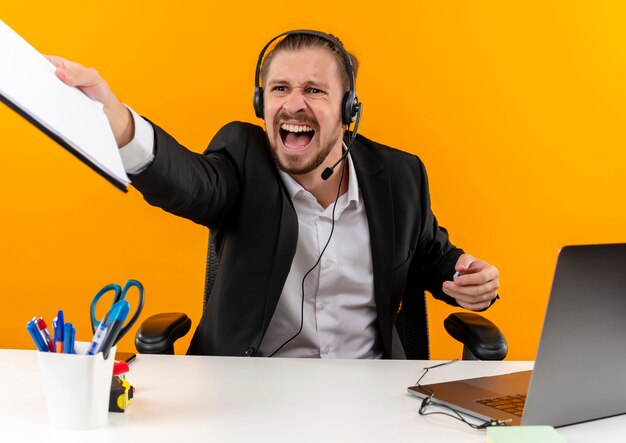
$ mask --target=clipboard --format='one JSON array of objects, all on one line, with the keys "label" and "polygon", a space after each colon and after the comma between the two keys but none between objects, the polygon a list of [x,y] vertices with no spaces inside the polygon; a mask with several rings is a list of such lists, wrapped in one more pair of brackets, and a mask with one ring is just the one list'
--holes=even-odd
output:
[{"label": "clipboard", "polygon": [[4,60],[0,67],[0,100],[120,190],[126,192],[130,181],[124,169],[115,139],[103,110],[102,104],[88,97],[76,88],[67,85],[54,75],[55,68],[49,61],[0,19],[0,60]]}]

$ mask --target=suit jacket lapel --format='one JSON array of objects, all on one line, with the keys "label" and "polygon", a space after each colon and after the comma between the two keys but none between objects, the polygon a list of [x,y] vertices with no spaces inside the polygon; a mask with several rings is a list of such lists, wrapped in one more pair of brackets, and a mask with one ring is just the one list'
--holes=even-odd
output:
[{"label": "suit jacket lapel", "polygon": [[356,140],[351,152],[368,219],[371,247],[374,281],[374,290],[381,336],[386,354],[390,355],[392,336],[392,325],[389,296],[393,266],[394,236],[394,217],[390,179],[379,174],[383,168],[382,164],[366,149]]},{"label": "suit jacket lapel", "polygon": [[267,329],[277,305],[282,292],[285,281],[290,270],[292,261],[294,257],[297,245],[297,239],[299,234],[297,214],[279,176],[276,177],[280,185],[282,194],[280,225],[277,230],[276,249],[274,257],[275,262],[274,271],[270,277],[269,287],[263,320],[263,334]]}]

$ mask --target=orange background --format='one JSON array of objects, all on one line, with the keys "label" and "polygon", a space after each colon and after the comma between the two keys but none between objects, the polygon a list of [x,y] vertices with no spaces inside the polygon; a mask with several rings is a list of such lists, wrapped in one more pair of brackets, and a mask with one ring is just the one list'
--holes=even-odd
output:
[{"label": "orange background", "polygon": [[[373,139],[420,155],[429,171],[434,209],[442,225],[449,229],[454,243],[500,267],[502,299],[485,315],[500,325],[510,342],[510,359],[534,359],[558,249],[565,244],[626,242],[625,170],[626,72],[626,10],[621,2],[424,2],[385,2],[385,8],[349,7],[325,0],[307,4],[277,1],[270,4],[218,2],[189,6],[184,2],[111,2],[86,9],[83,2],[68,0],[59,7],[49,2],[10,2],[3,5],[1,18],[41,52],[60,55],[97,68],[123,101],[165,128],[193,151],[202,151],[220,126],[234,119],[256,122],[251,105],[254,68],[259,49],[274,35],[292,28],[314,28],[337,34],[361,60],[358,91],[365,108],[360,132]],[[24,324],[36,314],[50,321],[60,307],[77,326],[79,340],[90,340],[88,309],[90,298],[104,284],[135,278],[145,283],[147,298],[144,315],[173,310],[187,312],[197,325],[202,305],[206,229],[147,205],[133,188],[124,195],[5,106],[0,106],[0,132],[2,136],[0,231],[3,317],[0,323],[0,348],[33,348]],[[460,346],[446,337],[440,322],[453,309],[437,301],[429,303],[434,359],[460,356]],[[123,339],[120,349],[134,349],[132,336]],[[187,350],[188,337],[177,350]]]}]

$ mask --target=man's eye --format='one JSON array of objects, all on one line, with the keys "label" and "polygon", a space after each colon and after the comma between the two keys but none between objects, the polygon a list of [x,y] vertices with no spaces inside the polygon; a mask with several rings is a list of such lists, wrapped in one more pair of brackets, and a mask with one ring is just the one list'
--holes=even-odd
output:
[{"label": "man's eye", "polygon": [[309,91],[309,93],[314,94],[320,94],[324,92],[320,89],[316,88],[310,88]]},{"label": "man's eye", "polygon": [[286,91],[286,87],[284,86],[276,86],[271,90],[278,92],[284,92]]}]

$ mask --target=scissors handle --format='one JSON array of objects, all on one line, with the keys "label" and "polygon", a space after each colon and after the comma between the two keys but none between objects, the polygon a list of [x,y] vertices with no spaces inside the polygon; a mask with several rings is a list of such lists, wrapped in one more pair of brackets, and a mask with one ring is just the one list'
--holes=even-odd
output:
[{"label": "scissors handle", "polygon": [[91,302],[90,311],[92,329],[94,333],[99,324],[107,321],[108,311],[101,321],[98,321],[96,317],[96,307],[101,297],[111,290],[115,292],[113,304],[125,299],[127,293],[132,287],[136,287],[138,290],[138,304],[133,315],[125,326],[120,329],[116,342],[120,340],[130,329],[135,324],[139,317],[143,308],[144,300],[144,289],[141,283],[137,280],[129,279],[126,283],[123,289],[117,284],[110,284],[100,289]]},{"label": "scissors handle", "polygon": [[120,299],[124,299],[127,293],[130,288],[135,287],[138,289],[138,304],[136,309],[134,313],[126,325],[122,327],[119,333],[115,342],[116,343],[131,329],[138,319],[142,311],[144,303],[144,289],[142,284],[138,280],[129,279],[126,283],[121,293]]},{"label": "scissors handle", "polygon": [[[108,292],[112,290],[115,292],[113,303],[114,304],[123,298],[123,295],[121,286],[117,284],[109,284],[98,291],[92,300],[90,308],[90,313],[92,330],[93,334],[101,322],[96,318],[96,308],[101,297]],[[106,316],[101,321],[106,321]]]}]

